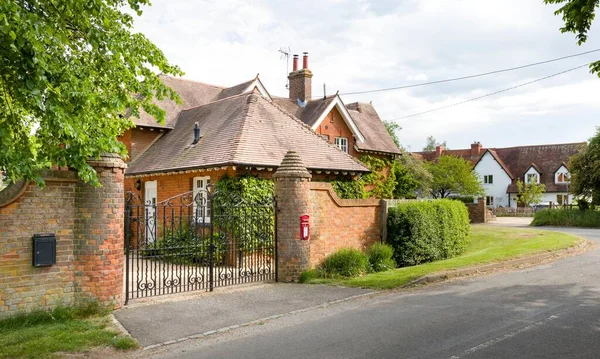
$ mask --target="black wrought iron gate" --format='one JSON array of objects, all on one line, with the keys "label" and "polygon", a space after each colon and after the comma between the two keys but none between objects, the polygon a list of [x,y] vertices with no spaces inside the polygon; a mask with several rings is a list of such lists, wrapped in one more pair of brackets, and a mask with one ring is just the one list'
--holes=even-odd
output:
[{"label": "black wrought iron gate", "polygon": [[182,292],[201,290],[211,291],[216,287],[276,279],[276,243],[275,228],[276,218],[275,201],[271,199],[259,203],[213,192],[209,190],[184,193],[159,203],[143,202],[136,194],[128,193],[125,208],[125,246],[126,250],[125,281],[126,304],[130,299]]}]

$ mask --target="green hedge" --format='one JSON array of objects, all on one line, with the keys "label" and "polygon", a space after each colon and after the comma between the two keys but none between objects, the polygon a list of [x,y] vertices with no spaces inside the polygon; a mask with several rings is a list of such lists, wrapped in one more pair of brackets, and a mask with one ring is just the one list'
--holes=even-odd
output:
[{"label": "green hedge", "polygon": [[591,209],[583,211],[576,209],[544,209],[535,213],[532,223],[533,226],[553,226],[576,227],[600,228],[600,211],[592,210]]},{"label": "green hedge", "polygon": [[387,225],[388,234],[387,241],[394,249],[396,261],[399,267],[416,265],[421,263],[450,258],[464,252],[470,241],[470,226],[467,208],[462,202],[452,200],[443,199],[441,200],[417,201],[403,202],[389,209]]}]

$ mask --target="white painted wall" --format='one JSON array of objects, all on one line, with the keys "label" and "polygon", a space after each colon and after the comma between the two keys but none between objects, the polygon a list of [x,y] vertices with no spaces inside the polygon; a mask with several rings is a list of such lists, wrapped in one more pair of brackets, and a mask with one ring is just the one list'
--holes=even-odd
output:
[{"label": "white painted wall", "polygon": [[[502,168],[500,165],[489,152],[486,152],[474,169],[477,173],[480,180],[485,190],[487,196],[494,196],[494,206],[496,207],[500,206],[507,207],[509,203],[509,196],[506,192],[508,187],[511,183],[511,179]],[[493,174],[493,184],[484,184],[484,176]]]},{"label": "white painted wall", "polygon": [[[545,206],[549,205],[549,201],[553,203],[553,205],[558,205],[557,199],[557,195],[560,194],[565,195],[568,193],[564,192],[558,193],[554,192],[552,193],[544,193],[544,194],[539,204],[540,205],[545,205]],[[517,203],[517,194],[511,194],[511,207],[516,207]],[[569,204],[572,204],[574,201],[574,197],[573,195],[569,195]]]}]

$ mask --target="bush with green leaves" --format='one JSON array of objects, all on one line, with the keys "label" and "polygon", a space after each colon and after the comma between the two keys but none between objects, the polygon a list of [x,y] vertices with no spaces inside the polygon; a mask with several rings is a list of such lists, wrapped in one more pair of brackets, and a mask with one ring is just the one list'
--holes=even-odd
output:
[{"label": "bush with green leaves", "polygon": [[319,270],[323,276],[328,277],[342,276],[345,277],[353,277],[361,275],[367,272],[369,267],[369,263],[367,255],[357,249],[351,248],[343,248],[326,258],[323,263],[319,266]]},{"label": "bush with green leaves", "polygon": [[544,209],[536,212],[533,220],[531,224],[534,226],[550,226],[573,227],[577,227],[600,228],[600,211],[588,209],[588,210],[562,208],[560,209]]},{"label": "bush with green leaves", "polygon": [[453,257],[464,252],[470,241],[470,227],[468,213],[466,206],[462,202],[445,199],[440,200],[416,201],[403,202],[389,209],[387,225],[387,243],[393,247],[395,253],[394,257],[399,267],[410,266]]},{"label": "bush with green leaves", "polygon": [[370,272],[379,272],[388,270],[396,268],[396,263],[394,259],[394,251],[393,247],[387,244],[377,243],[366,249],[366,254],[368,258]]}]

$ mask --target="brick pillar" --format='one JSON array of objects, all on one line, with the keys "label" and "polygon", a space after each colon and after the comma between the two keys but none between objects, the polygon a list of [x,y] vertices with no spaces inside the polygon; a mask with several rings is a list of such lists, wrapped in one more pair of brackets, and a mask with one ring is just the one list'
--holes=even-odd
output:
[{"label": "brick pillar", "polygon": [[281,165],[273,176],[277,201],[277,240],[278,280],[286,282],[297,281],[302,271],[310,269],[310,255],[309,240],[300,240],[300,216],[304,214],[310,215],[310,183],[311,175],[304,166],[301,159],[295,151],[288,151],[283,160]]},{"label": "brick pillar", "polygon": [[81,183],[76,187],[74,245],[75,299],[77,304],[95,302],[115,308],[121,307],[123,299],[124,230],[124,172],[126,165],[117,154],[104,154],[97,160],[92,160],[88,162],[97,172],[101,187],[94,187]]}]

